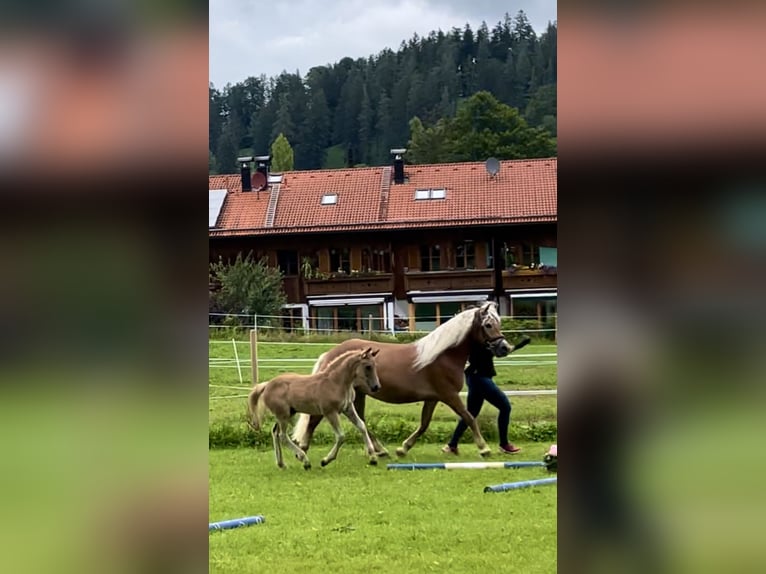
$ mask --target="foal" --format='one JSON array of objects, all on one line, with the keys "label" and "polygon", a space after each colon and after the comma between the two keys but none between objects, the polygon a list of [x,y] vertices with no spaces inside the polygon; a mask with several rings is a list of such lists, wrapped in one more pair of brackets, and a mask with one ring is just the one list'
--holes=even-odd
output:
[{"label": "foal", "polygon": [[295,412],[313,415],[324,415],[335,432],[335,443],[331,451],[320,461],[323,467],[335,460],[345,437],[340,425],[339,413],[343,413],[361,432],[365,440],[370,464],[377,464],[377,458],[374,446],[364,423],[353,408],[354,386],[359,386],[367,392],[376,393],[380,388],[375,360],[378,350],[372,351],[371,347],[364,350],[350,350],[338,356],[322,370],[310,375],[287,373],[279,375],[273,379],[255,386],[248,396],[248,407],[254,429],[260,429],[264,409],[271,411],[278,420],[272,428],[273,443],[278,467],[284,468],[280,439],[294,451],[306,470],[311,469],[311,464],[305,452],[286,434],[287,426]]}]

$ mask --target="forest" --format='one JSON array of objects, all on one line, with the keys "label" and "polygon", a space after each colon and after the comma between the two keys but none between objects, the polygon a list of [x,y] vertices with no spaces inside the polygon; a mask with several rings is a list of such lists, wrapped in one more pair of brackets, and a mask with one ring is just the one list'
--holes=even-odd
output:
[{"label": "forest", "polygon": [[475,31],[468,25],[404,40],[396,51],[386,49],[365,59],[344,58],[334,64],[313,67],[304,75],[285,71],[276,77],[254,76],[219,89],[209,84],[209,173],[237,173],[236,159],[240,154],[268,155],[277,142],[274,170],[332,168],[389,164],[391,148],[408,147],[408,163],[484,160],[492,154],[499,159],[546,157],[556,155],[556,92],[557,24],[551,22],[541,34],[537,34],[522,10],[513,17],[508,14],[490,29],[485,22]]}]

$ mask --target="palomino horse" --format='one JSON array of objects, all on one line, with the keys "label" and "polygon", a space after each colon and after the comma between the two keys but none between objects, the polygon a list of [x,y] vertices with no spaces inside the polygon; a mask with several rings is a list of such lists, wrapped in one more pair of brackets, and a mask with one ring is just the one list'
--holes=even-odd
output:
[{"label": "palomino horse", "polygon": [[360,431],[365,439],[371,464],[377,464],[375,449],[364,423],[352,408],[356,387],[375,394],[380,388],[375,358],[378,352],[369,347],[365,350],[353,349],[335,355],[325,369],[310,375],[284,373],[269,381],[256,385],[248,395],[248,409],[252,420],[251,424],[256,431],[260,428],[264,409],[271,411],[278,420],[271,430],[277,465],[281,468],[285,468],[280,442],[280,438],[294,451],[306,470],[310,469],[311,465],[306,452],[292,441],[286,431],[288,423],[296,412],[327,417],[335,433],[335,444],[326,457],[320,461],[324,467],[335,459],[344,441],[344,434],[340,424],[339,413],[343,412]]},{"label": "palomino horse", "polygon": [[[429,426],[435,407],[440,400],[459,415],[471,428],[475,442],[482,456],[487,456],[491,452],[480,432],[478,425],[459,396],[464,380],[464,370],[471,346],[476,344],[488,346],[496,357],[504,357],[514,350],[502,335],[496,302],[487,302],[481,306],[468,309],[458,314],[418,341],[407,344],[384,343],[353,339],[344,342],[320,356],[314,368],[315,372],[344,352],[369,346],[379,351],[378,368],[381,390],[373,397],[384,402],[401,404],[423,401],[420,425],[396,451],[399,456],[405,455]],[[308,449],[314,430],[321,420],[322,415],[301,415],[295,427],[293,437],[304,451]],[[359,417],[363,420],[366,394],[359,388],[353,403]],[[370,435],[380,457],[388,453],[374,436]]]}]

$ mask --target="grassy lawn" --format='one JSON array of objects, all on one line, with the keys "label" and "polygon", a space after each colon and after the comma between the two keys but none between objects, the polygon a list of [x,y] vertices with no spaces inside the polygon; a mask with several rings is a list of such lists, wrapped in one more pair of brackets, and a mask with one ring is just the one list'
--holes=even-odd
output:
[{"label": "grassy lawn", "polygon": [[[549,476],[543,468],[475,470],[387,471],[384,458],[378,467],[369,467],[359,445],[345,445],[336,461],[324,469],[317,464],[328,448],[321,444],[309,452],[315,467],[307,473],[291,455],[286,460],[288,468],[282,471],[275,466],[272,449],[210,450],[209,455],[209,515],[211,522],[263,513],[266,524],[209,534],[211,573],[274,572],[496,572],[551,573],[556,571],[556,485],[499,493],[482,493],[485,485]],[[425,444],[408,456],[406,461],[437,462],[447,460],[435,444]],[[548,445],[530,442],[513,460],[541,460]],[[478,460],[473,450],[457,460]]]}]

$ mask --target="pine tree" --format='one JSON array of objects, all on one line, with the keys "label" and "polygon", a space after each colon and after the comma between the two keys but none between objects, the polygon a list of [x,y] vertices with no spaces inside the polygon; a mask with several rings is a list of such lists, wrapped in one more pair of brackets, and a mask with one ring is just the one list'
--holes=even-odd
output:
[{"label": "pine tree", "polygon": [[[221,133],[218,139],[217,149],[215,154],[219,173],[229,174],[238,172],[238,168],[236,160],[239,152],[239,138],[237,134],[239,126],[235,126],[231,115],[223,124]],[[234,118],[236,122],[236,116]]]},{"label": "pine tree", "polygon": [[359,131],[358,138],[358,154],[357,163],[370,164],[370,159],[373,125],[373,118],[370,100],[366,86],[363,89],[362,98],[358,120]]},{"label": "pine tree", "polygon": [[304,128],[305,139],[301,147],[296,146],[296,155],[301,169],[318,169],[322,167],[324,162],[325,150],[329,142],[330,132],[330,113],[324,91],[320,88],[313,90]]}]

